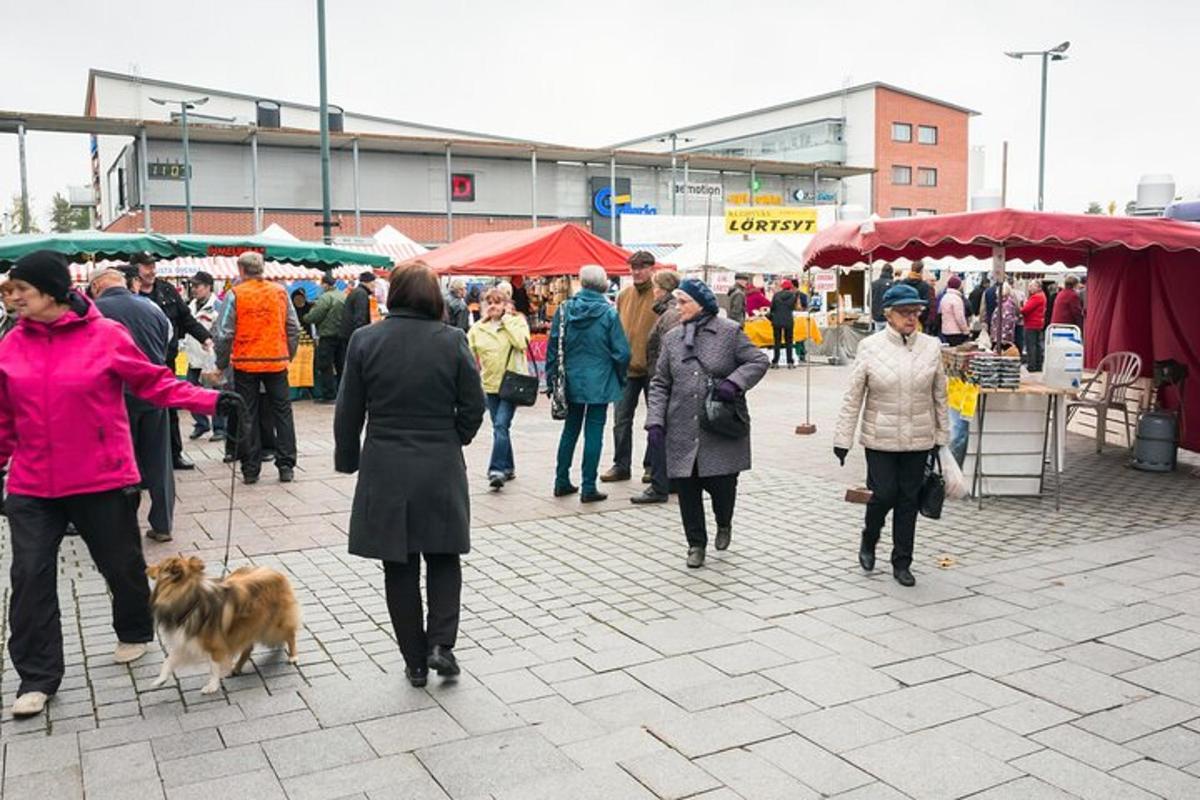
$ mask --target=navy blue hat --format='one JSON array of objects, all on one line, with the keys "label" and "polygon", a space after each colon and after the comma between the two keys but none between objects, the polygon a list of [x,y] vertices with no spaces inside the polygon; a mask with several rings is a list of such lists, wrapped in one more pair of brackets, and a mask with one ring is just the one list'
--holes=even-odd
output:
[{"label": "navy blue hat", "polygon": [[718,313],[719,307],[716,297],[709,287],[702,280],[695,278],[687,278],[680,283],[677,291],[682,291],[709,313],[714,314]]},{"label": "navy blue hat", "polygon": [[890,287],[883,295],[882,307],[886,309],[897,306],[919,306],[923,307],[927,305],[927,301],[923,299],[914,287],[906,283],[898,283]]}]

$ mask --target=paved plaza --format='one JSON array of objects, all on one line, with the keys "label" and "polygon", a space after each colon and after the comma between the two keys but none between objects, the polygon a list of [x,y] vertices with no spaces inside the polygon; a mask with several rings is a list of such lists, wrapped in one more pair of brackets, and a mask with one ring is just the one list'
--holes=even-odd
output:
[{"label": "paved plaza", "polygon": [[[332,472],[332,408],[296,404],[301,456],[295,484],[279,485],[269,464],[256,487],[237,486],[232,563],[269,565],[289,574],[305,611],[298,666],[266,650],[215,695],[201,695],[202,669],[151,690],[164,656],[157,646],[133,666],[114,665],[108,597],[78,538],[63,543],[59,590],[67,648],[67,677],[44,717],[1,721],[3,798],[184,798],[611,800],[643,798],[889,800],[893,799],[1200,798],[1200,462],[1189,460],[1173,475],[1151,475],[1127,468],[1127,453],[1071,436],[1061,512],[1049,500],[1009,499],[949,503],[943,520],[918,522],[915,589],[898,587],[886,567],[886,534],[880,550],[882,571],[864,576],[855,559],[862,509],[841,499],[866,473],[861,448],[840,469],[831,452],[833,421],[848,368],[813,369],[813,437],[793,435],[804,416],[803,371],[772,371],[752,394],[755,470],[742,475],[731,550],[710,553],[707,568],[688,571],[677,507],[629,505],[641,483],[610,485],[610,501],[590,506],[550,496],[558,429],[544,404],[517,412],[514,432],[518,477],[500,493],[488,492],[484,471],[491,440],[487,422],[466,456],[472,480],[473,552],[465,558],[459,680],[409,688],[387,616],[380,566],[346,554],[345,534],[355,479]],[[188,445],[199,469],[180,475],[175,542],[146,545],[147,561],[182,550],[220,570],[230,478],[219,443]],[[0,694],[8,707],[18,684],[5,654]],[[7,533],[0,540],[7,617]]]}]

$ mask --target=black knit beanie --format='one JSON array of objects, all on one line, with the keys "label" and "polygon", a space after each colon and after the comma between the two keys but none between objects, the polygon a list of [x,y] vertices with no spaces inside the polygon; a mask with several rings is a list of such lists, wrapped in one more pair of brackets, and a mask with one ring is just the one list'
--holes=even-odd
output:
[{"label": "black knit beanie", "polygon": [[40,250],[26,255],[17,260],[9,274],[10,280],[23,280],[36,288],[42,293],[51,296],[58,302],[63,303],[67,302],[71,288],[71,278],[67,260],[61,254],[48,250]]}]

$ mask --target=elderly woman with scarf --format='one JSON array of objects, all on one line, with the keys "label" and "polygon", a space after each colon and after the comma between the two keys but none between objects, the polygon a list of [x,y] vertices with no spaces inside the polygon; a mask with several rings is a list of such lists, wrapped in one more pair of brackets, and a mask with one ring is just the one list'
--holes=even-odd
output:
[{"label": "elderly woman with scarf", "polygon": [[752,466],[750,437],[728,438],[701,428],[699,417],[710,377],[717,381],[717,397],[731,403],[758,383],[768,370],[768,356],[752,344],[737,323],[717,316],[718,304],[710,288],[698,279],[686,279],[675,292],[681,325],[665,334],[650,391],[646,428],[652,445],[666,446],[668,475],[678,492],[681,517],[688,544],[687,566],[694,569],[704,565],[707,541],[702,492],[711,496],[717,524],[715,548],[724,551],[730,544],[738,474]]}]

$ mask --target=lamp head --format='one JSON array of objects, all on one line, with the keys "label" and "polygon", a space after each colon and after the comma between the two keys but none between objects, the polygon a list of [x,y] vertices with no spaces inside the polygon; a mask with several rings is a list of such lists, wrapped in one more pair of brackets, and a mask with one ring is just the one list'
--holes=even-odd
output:
[{"label": "lamp head", "polygon": [[1012,51],[1006,51],[1004,54],[1009,57],[1018,60],[1022,60],[1024,53]]},{"label": "lamp head", "polygon": [[1070,45],[1070,41],[1066,41],[1053,48],[1051,48],[1049,52],[1054,53],[1065,53],[1068,49]]}]

